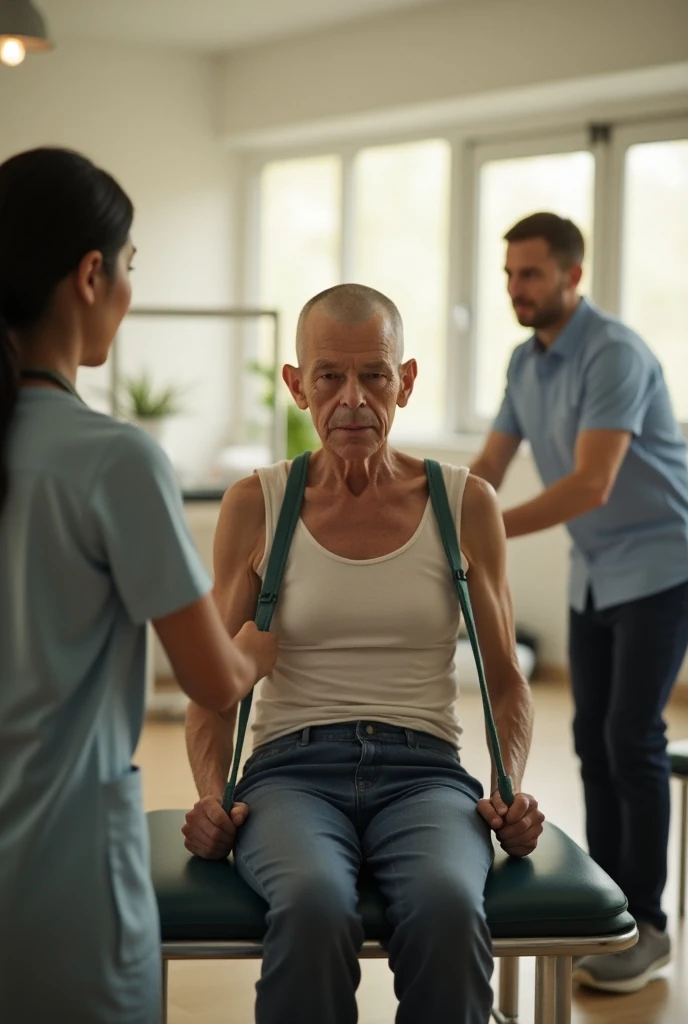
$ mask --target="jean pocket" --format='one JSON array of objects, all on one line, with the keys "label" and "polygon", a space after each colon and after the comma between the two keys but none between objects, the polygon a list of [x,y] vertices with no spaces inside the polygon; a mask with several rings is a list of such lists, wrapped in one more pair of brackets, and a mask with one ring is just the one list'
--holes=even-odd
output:
[{"label": "jean pocket", "polygon": [[140,772],[133,766],[124,776],[103,786],[105,814],[108,867],[116,915],[116,955],[121,966],[140,961],[151,955],[159,940],[159,929],[156,903],[150,876],[150,855],[148,834],[143,810]]},{"label": "jean pocket", "polygon": [[256,749],[247,760],[244,767],[244,773],[258,765],[292,751],[298,746],[298,741],[293,738],[286,742],[278,740],[264,745]]},{"label": "jean pocket", "polygon": [[418,750],[423,752],[426,755],[433,755],[437,757],[441,760],[446,761],[456,767],[460,767],[460,757],[458,752],[448,743],[439,740],[436,742],[430,743],[422,741],[418,742]]}]

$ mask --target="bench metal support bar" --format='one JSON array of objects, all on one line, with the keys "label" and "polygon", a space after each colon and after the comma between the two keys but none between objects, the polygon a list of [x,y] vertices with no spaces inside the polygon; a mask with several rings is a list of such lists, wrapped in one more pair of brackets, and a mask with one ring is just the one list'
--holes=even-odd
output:
[{"label": "bench metal support bar", "polygon": [[[493,939],[493,955],[501,958],[498,1005],[492,1013],[497,1024],[518,1024],[519,956],[536,956],[535,1003],[535,1024],[571,1024],[571,988],[572,956],[620,952],[636,944],[638,932],[635,926],[622,934],[614,935],[566,938]],[[165,940],[162,944],[163,970],[163,1001],[162,1024],[167,1024],[168,978],[169,960],[218,959],[262,959],[262,945],[260,941],[219,941]],[[370,941],[365,943],[359,955],[361,959],[382,959],[388,956],[380,942]]]}]

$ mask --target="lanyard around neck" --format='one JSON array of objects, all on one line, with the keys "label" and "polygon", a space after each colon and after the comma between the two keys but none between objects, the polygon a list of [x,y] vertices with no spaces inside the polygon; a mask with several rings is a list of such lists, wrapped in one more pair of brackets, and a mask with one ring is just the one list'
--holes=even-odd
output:
[{"label": "lanyard around neck", "polygon": [[83,400],[72,383],[58,371],[49,368],[37,367],[29,367],[21,370],[21,377],[25,379],[40,380],[54,384],[83,402]]}]

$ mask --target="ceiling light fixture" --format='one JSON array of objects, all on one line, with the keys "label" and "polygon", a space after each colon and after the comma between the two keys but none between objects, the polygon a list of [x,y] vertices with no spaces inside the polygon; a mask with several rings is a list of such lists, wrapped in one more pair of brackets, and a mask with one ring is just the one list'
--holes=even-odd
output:
[{"label": "ceiling light fixture", "polygon": [[12,68],[22,63],[27,52],[38,52],[51,50],[54,46],[49,39],[45,19],[30,0],[0,0],[0,62]]}]

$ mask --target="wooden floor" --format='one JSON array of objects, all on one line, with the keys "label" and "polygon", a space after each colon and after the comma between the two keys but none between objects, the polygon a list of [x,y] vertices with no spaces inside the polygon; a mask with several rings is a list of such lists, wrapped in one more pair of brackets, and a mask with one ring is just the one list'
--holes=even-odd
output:
[{"label": "wooden floor", "polygon": [[[535,683],[536,719],[535,739],[524,789],[536,795],[548,818],[584,846],[582,798],[570,736],[571,704],[566,686]],[[688,923],[680,929],[676,918],[678,863],[678,820],[672,822],[670,881],[664,898],[674,944],[673,961],[662,977],[636,996],[603,996],[577,991],[574,996],[573,1024],[688,1024]],[[260,964],[249,962],[191,963],[173,963],[170,968],[170,1024],[252,1024],[254,989]],[[147,809],[190,806],[196,796],[185,756],[182,726],[176,723],[150,723],[146,727],[137,756],[144,773],[144,790]],[[363,978],[359,993],[360,1024],[393,1024],[396,1004],[386,961],[363,962]],[[459,707],[465,730],[462,759],[467,768],[483,780],[487,778],[488,763],[478,694],[471,691],[462,696]],[[521,968],[521,1022],[533,1022],[532,982],[535,962],[524,959]],[[688,706],[674,703],[667,714],[671,739],[688,736]]]}]

